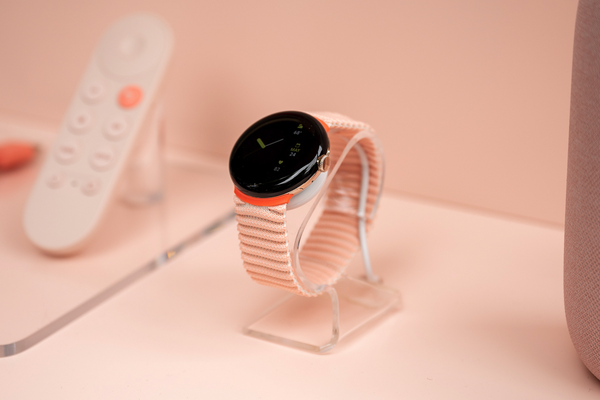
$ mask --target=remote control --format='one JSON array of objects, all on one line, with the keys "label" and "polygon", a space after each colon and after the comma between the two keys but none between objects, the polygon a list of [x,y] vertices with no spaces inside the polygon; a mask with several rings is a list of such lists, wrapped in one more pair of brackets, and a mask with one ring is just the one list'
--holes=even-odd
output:
[{"label": "remote control", "polygon": [[24,227],[26,234],[34,245],[46,252],[54,254],[66,254],[78,250],[92,235],[98,226],[114,195],[117,184],[133,146],[158,92],[169,60],[173,45],[173,38],[169,26],[157,17],[146,14],[134,14],[118,20],[102,36],[73,98],[54,142],[49,151],[25,206]]}]

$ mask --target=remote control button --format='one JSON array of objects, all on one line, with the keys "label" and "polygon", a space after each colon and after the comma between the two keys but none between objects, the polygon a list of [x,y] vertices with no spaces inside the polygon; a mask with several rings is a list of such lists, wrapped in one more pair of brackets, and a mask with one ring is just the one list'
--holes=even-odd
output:
[{"label": "remote control button", "polygon": [[61,187],[64,182],[64,178],[63,178],[62,174],[55,172],[50,174],[46,177],[46,182],[47,186],[53,189],[57,189]]},{"label": "remote control button", "polygon": [[123,88],[120,92],[118,96],[118,102],[120,106],[127,109],[132,108],[139,104],[142,98],[143,92],[139,87],[132,85]]},{"label": "remote control button", "polygon": [[119,54],[123,57],[134,57],[142,53],[144,46],[144,39],[138,35],[134,34],[126,36],[122,39],[118,45]]},{"label": "remote control button", "polygon": [[126,135],[128,127],[128,124],[124,117],[117,116],[108,119],[105,124],[103,132],[105,137],[109,140],[113,141],[117,141],[123,139]]},{"label": "remote control button", "polygon": [[90,159],[90,164],[92,168],[98,171],[105,171],[111,168],[114,164],[117,158],[117,154],[115,150],[108,146],[104,146],[92,152]]},{"label": "remote control button", "polygon": [[143,15],[139,15],[120,20],[111,27],[102,38],[99,44],[99,61],[102,68],[108,73],[118,77],[124,77],[136,75],[143,72],[153,66],[163,55],[167,49],[169,37],[165,31],[161,22]]},{"label": "remote control button", "polygon": [[88,196],[92,196],[96,194],[100,191],[101,187],[101,181],[98,179],[93,178],[91,179],[85,179],[82,184],[80,189],[82,193]]},{"label": "remote control button", "polygon": [[71,140],[67,140],[58,144],[55,151],[55,158],[59,163],[64,164],[71,164],[75,162],[79,157],[81,150],[81,148],[77,142]]},{"label": "remote control button", "polygon": [[82,92],[82,96],[84,101],[90,104],[96,104],[100,102],[104,97],[106,93],[106,87],[102,82],[98,81],[93,81],[88,83],[83,87]]},{"label": "remote control button", "polygon": [[80,109],[73,113],[69,122],[69,126],[72,132],[78,134],[84,133],[90,130],[93,124],[93,118],[92,114],[89,110],[85,109]]}]

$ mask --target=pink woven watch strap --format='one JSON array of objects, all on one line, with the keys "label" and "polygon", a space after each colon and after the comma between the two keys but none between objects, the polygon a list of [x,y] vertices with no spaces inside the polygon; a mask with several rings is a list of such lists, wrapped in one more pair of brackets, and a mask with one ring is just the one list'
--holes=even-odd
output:
[{"label": "pink woven watch strap", "polygon": [[[329,187],[323,213],[300,251],[299,257],[304,275],[314,284],[335,284],[360,246],[358,235],[358,218],[357,214],[362,176],[362,164],[357,151],[353,148],[342,163]],[[286,221],[286,205],[268,207],[249,204],[234,196],[242,258],[245,269],[252,279],[261,284],[284,289],[297,294],[307,296],[315,296],[319,294],[306,287],[293,267]],[[336,163],[345,147],[348,140],[359,132],[372,129],[367,125],[338,114],[328,113],[310,113],[330,127],[329,134],[332,167]],[[383,176],[382,156],[378,146],[369,138],[364,138],[359,143],[368,157],[370,176],[366,211],[368,228],[372,221],[373,208],[376,204]]]}]

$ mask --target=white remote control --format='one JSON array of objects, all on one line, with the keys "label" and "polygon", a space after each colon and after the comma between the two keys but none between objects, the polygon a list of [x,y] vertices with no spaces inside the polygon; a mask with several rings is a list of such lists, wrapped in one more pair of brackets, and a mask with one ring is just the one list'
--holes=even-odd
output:
[{"label": "white remote control", "polygon": [[33,244],[47,252],[55,254],[65,254],[78,250],[94,233],[111,201],[130,152],[154,102],[169,60],[173,45],[172,34],[167,24],[153,15],[135,14],[119,20],[108,29],[99,41],[68,110],[53,145],[50,149],[25,206],[24,225],[26,234]]}]

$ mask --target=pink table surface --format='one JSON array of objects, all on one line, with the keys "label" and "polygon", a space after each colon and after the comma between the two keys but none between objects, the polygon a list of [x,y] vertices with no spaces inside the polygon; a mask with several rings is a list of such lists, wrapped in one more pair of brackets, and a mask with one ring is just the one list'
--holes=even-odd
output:
[{"label": "pink table surface", "polygon": [[319,356],[271,344],[242,335],[242,328],[270,304],[282,296],[282,292],[254,284],[242,270],[234,224],[230,224],[179,257],[168,266],[136,284],[25,353],[0,360],[0,398],[104,399],[109,398],[169,398],[304,399],[308,398],[441,399],[592,399],[600,395],[600,383],[582,366],[568,337],[562,299],[562,270],[563,232],[559,229],[386,194],[383,199],[379,217],[369,238],[374,267],[387,284],[401,290],[403,307],[361,335],[342,343],[333,354]]}]

